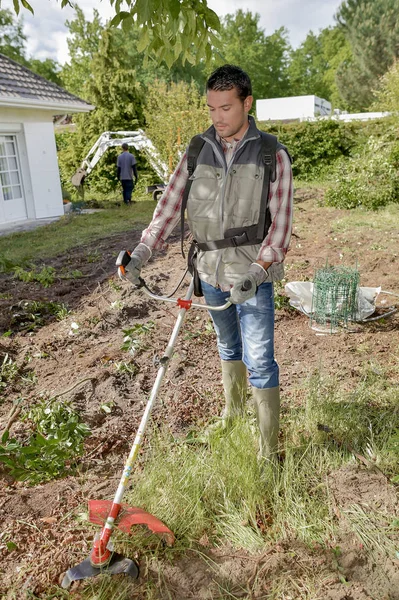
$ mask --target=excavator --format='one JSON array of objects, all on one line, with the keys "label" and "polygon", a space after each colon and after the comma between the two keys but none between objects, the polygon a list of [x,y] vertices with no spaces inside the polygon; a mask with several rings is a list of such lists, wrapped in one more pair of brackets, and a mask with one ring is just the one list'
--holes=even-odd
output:
[{"label": "excavator", "polygon": [[154,200],[157,201],[162,194],[167,184],[169,176],[168,166],[164,163],[155,147],[142,129],[135,131],[118,131],[114,132],[110,131],[102,133],[83,160],[80,167],[71,178],[72,184],[82,192],[85,179],[97,164],[106,151],[111,147],[120,146],[124,143],[131,145],[138,151],[143,152],[151,166],[160,178],[162,182],[147,187],[147,192],[152,194]]}]

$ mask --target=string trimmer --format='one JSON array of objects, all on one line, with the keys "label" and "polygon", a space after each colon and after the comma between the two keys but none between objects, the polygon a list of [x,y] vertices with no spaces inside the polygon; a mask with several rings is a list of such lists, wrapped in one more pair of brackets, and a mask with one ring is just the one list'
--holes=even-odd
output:
[{"label": "string trimmer", "polygon": [[[96,535],[91,553],[86,559],[66,572],[61,585],[65,589],[69,588],[72,582],[96,576],[101,573],[116,574],[123,573],[135,579],[139,576],[139,569],[136,562],[120,554],[114,552],[110,538],[115,527],[126,533],[130,533],[133,525],[146,525],[152,532],[161,536],[169,546],[174,543],[175,536],[167,526],[154,516],[136,507],[130,507],[122,502],[122,498],[127,488],[133,465],[137,459],[146,427],[160,387],[171,357],[172,358],[176,341],[187,311],[192,307],[222,311],[230,306],[230,301],[221,306],[213,307],[202,304],[193,303],[191,299],[194,287],[193,280],[189,285],[185,298],[172,298],[153,294],[146,285],[144,280],[140,278],[140,287],[151,298],[177,304],[180,308],[174,328],[163,356],[160,360],[160,367],[130,452],[125,464],[123,472],[113,501],[95,500],[89,500],[89,521],[102,526],[101,532]],[[126,265],[130,262],[129,252],[121,252],[116,262],[119,273],[124,278]]]}]

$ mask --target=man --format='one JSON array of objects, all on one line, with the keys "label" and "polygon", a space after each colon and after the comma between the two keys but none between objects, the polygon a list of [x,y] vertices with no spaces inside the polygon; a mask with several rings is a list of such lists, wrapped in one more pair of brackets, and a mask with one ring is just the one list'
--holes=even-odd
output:
[{"label": "man", "polygon": [[[251,83],[247,74],[234,65],[224,65],[213,73],[207,81],[207,101],[213,125],[202,135],[203,145],[199,153],[194,173],[189,178],[187,152],[183,156],[156,208],[150,225],[142,234],[141,241],[132,254],[126,276],[136,284],[141,269],[151,256],[152,250],[161,248],[179,220],[182,201],[187,182],[192,181],[187,201],[187,221],[197,243],[197,269],[206,303],[210,305],[222,305],[230,298],[233,306],[222,312],[211,311],[220,356],[226,403],[223,415],[223,424],[242,412],[246,394],[248,370],[260,433],[260,455],[267,459],[277,450],[280,404],[278,366],[274,358],[274,305],[273,282],[281,280],[284,274],[283,263],[291,235],[292,217],[292,173],[289,155],[273,136],[267,137],[276,143],[274,155],[263,155],[262,137],[249,113],[252,106]],[[253,239],[262,219],[262,197],[270,219],[264,216],[265,226],[260,239]],[[274,173],[267,177],[271,157],[275,164]]]},{"label": "man", "polygon": [[[121,182],[123,191],[123,200],[125,204],[129,205],[131,202],[132,193],[135,185],[138,179],[136,159],[133,154],[129,153],[128,148],[128,144],[124,143],[123,142],[122,147],[123,152],[117,157],[117,174],[118,178]],[[135,181],[133,182],[133,176]]]}]

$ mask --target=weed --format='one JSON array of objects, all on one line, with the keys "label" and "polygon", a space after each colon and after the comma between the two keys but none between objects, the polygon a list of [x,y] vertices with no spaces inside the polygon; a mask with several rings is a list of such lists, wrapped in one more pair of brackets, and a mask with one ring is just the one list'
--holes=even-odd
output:
[{"label": "weed", "polygon": [[122,290],[122,286],[118,283],[115,281],[111,279],[108,283],[109,283],[109,287],[112,291],[119,292]]},{"label": "weed", "polygon": [[131,375],[133,375],[137,374],[138,370],[138,369],[137,365],[133,362],[129,361],[129,362],[123,361],[115,363],[115,367],[118,373],[127,373]]},{"label": "weed", "polygon": [[17,306],[17,310],[13,313],[11,321],[11,326],[15,327],[20,330],[28,331],[32,331],[44,325],[47,317],[54,316],[58,321],[65,319],[71,312],[65,304],[56,302],[32,301],[21,301]]},{"label": "weed", "polygon": [[153,329],[155,325],[153,321],[149,321],[143,324],[137,323],[131,328],[122,330],[124,334],[123,343],[121,349],[128,352],[133,355],[143,348],[143,343],[142,339],[138,339],[142,336],[146,334]]},{"label": "weed", "polygon": [[23,267],[17,266],[14,269],[14,276],[15,278],[25,282],[38,282],[46,288],[51,286],[55,280],[55,269],[52,267],[43,266],[40,271],[36,271],[34,267],[30,270],[25,270]]},{"label": "weed", "polygon": [[35,484],[55,478],[71,471],[74,465],[76,458],[82,454],[84,438],[91,432],[85,424],[81,423],[78,415],[68,403],[51,399],[47,400],[43,399],[24,415],[24,419],[29,423],[31,431],[26,439],[22,442],[9,436],[8,430],[3,434],[0,446],[0,460],[15,479]]},{"label": "weed", "polygon": [[102,258],[102,254],[98,251],[100,250],[95,250],[87,253],[86,258],[88,263],[92,263],[100,261]]},{"label": "weed", "polygon": [[5,389],[16,379],[19,370],[18,367],[8,354],[6,353],[0,366],[0,391]]},{"label": "weed", "polygon": [[283,283],[280,281],[274,283],[274,304],[276,310],[287,309],[293,309],[289,303],[289,298],[285,295],[281,293],[284,289]]}]

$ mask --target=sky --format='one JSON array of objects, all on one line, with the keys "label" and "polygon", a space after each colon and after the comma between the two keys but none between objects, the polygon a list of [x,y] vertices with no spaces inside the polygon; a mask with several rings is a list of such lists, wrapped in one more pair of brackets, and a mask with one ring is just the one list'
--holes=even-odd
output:
[{"label": "sky", "polygon": [[[208,6],[214,10],[220,17],[228,13],[234,13],[237,9],[247,10],[260,15],[260,25],[268,35],[272,34],[275,30],[283,26],[288,30],[290,43],[295,48],[304,40],[308,32],[312,29],[316,34],[320,29],[334,24],[334,16],[342,0],[208,0]],[[60,3],[55,0],[29,0],[35,12],[34,17],[27,11],[23,9],[24,21],[24,32],[27,38],[27,55],[39,59],[52,58],[63,64],[68,61],[67,32],[65,21],[73,18],[74,10],[68,7],[61,9]],[[94,6],[98,9],[104,21],[113,15],[109,0],[77,0],[78,5],[83,9],[87,19],[91,19]],[[12,0],[0,0],[1,8],[12,8]]]}]

